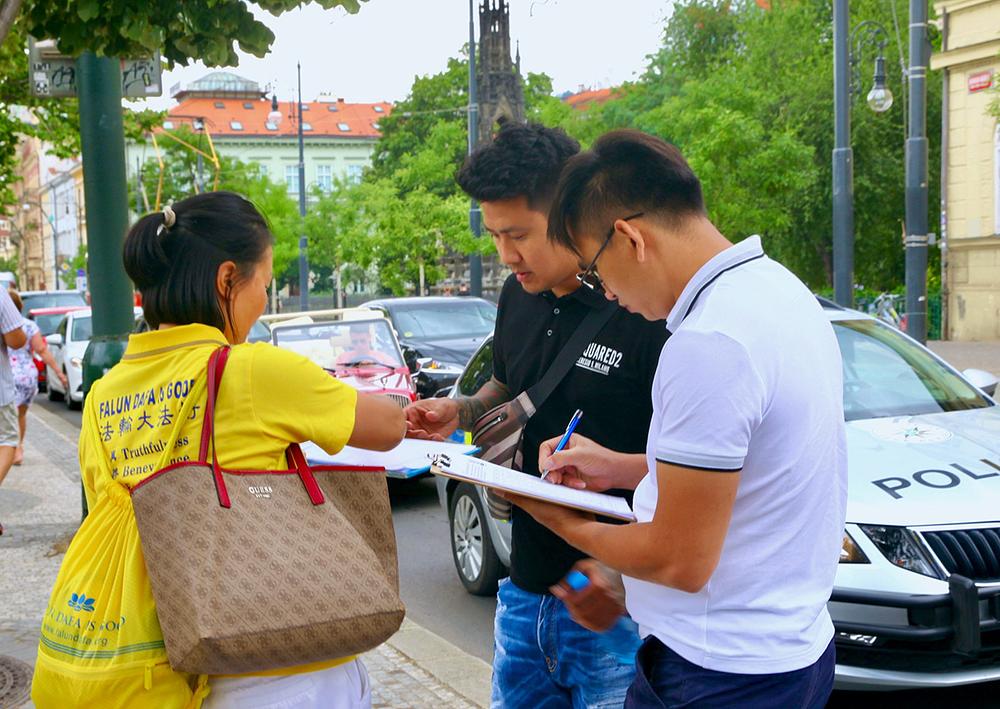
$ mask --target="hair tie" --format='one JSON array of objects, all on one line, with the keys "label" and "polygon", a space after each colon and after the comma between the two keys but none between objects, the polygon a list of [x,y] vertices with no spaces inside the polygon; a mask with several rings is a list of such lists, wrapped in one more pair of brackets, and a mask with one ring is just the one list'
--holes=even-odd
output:
[{"label": "hair tie", "polygon": [[166,205],[162,210],[163,218],[163,224],[161,224],[157,231],[158,236],[163,231],[169,229],[175,225],[176,221],[176,214],[170,205]]}]

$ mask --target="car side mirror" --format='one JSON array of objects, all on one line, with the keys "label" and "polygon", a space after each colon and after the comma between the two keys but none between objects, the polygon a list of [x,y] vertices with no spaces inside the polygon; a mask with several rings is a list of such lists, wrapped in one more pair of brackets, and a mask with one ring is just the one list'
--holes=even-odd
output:
[{"label": "car side mirror", "polygon": [[994,396],[998,382],[998,378],[991,373],[983,370],[972,368],[962,371],[963,376],[971,383],[989,396]]},{"label": "car side mirror", "polygon": [[420,367],[418,360],[418,353],[411,347],[405,346],[402,348],[403,352],[404,361],[411,374],[415,374],[419,371]]},{"label": "car side mirror", "polygon": [[60,333],[54,333],[49,335],[45,339],[49,346],[60,347],[63,345],[63,339]]}]

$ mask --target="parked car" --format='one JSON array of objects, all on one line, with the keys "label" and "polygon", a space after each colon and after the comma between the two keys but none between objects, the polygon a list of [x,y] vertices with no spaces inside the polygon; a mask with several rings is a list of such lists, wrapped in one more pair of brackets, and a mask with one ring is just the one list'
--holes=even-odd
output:
[{"label": "parked car", "polygon": [[[247,342],[270,342],[270,328],[264,323],[258,320],[252,326],[247,338]],[[136,319],[136,323],[133,332],[138,333],[146,332],[150,329],[148,323],[142,313],[141,308],[138,308],[139,315]]]},{"label": "parked car", "polygon": [[[50,401],[64,401],[69,409],[80,409],[84,400],[83,385],[83,359],[92,336],[92,314],[89,307],[68,312],[61,321],[55,332],[45,337],[60,369],[67,375],[68,387],[64,388],[55,373],[47,370],[48,383],[47,394]],[[141,314],[141,308],[136,307],[133,312],[137,315]]]},{"label": "parked car", "polygon": [[52,290],[50,291],[24,291],[19,293],[23,303],[22,314],[26,317],[32,309],[49,308],[64,306],[90,307],[83,292],[76,290]]},{"label": "parked car", "polygon": [[[85,309],[85,306],[60,306],[58,307],[34,308],[28,312],[27,317],[35,322],[42,336],[46,337],[56,331],[59,324],[67,313],[76,310]],[[45,392],[47,387],[47,368],[44,361],[37,354],[33,353],[33,359],[38,370],[39,392]]]},{"label": "parked car", "polygon": [[387,395],[404,408],[416,399],[411,372],[406,364],[394,333],[387,320],[375,314],[364,320],[345,320],[318,322],[296,322],[278,323],[271,326],[272,344],[301,354],[325,369],[333,376],[362,392]]},{"label": "parked car", "polygon": [[[836,581],[829,607],[836,629],[836,685],[843,689],[887,689],[952,686],[1000,679],[1000,409],[992,398],[998,379],[977,369],[960,373],[913,339],[875,318],[822,301],[837,337],[843,359],[845,416],[847,423],[849,490],[847,521]],[[436,477],[439,500],[448,512],[453,559],[460,579],[471,594],[492,595],[510,560],[510,526],[489,517],[482,489]],[[492,374],[491,337],[473,356],[452,395],[472,395]]]},{"label": "parked car", "polygon": [[421,365],[415,376],[418,395],[424,398],[434,396],[439,390],[453,385],[471,356],[494,327],[497,309],[495,304],[481,298],[436,296],[438,297],[410,297],[379,299],[366,302],[361,307],[374,309],[383,313],[392,323],[405,354],[409,350]]}]

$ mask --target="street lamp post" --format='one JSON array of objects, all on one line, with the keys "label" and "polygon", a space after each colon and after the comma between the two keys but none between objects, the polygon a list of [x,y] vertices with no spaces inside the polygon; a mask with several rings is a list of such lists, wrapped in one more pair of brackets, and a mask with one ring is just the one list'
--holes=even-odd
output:
[{"label": "street lamp post", "polygon": [[850,116],[852,99],[860,90],[860,56],[865,46],[871,44],[877,45],[878,53],[876,58],[873,85],[867,96],[867,101],[871,109],[880,113],[888,110],[892,104],[892,95],[885,83],[885,68],[883,52],[888,34],[882,26],[872,21],[861,22],[852,32],[849,28],[849,0],[834,0],[834,75],[835,143],[832,156],[832,165],[834,298],[837,303],[846,307],[853,307],[854,220],[853,205],[853,154],[850,142]]},{"label": "street lamp post", "polygon": [[[303,124],[303,108],[301,90],[301,66],[297,62],[298,82],[298,145],[299,152],[298,175],[299,192],[298,197],[300,217],[304,218],[306,214],[304,147]],[[299,275],[300,297],[300,308],[303,312],[309,309],[309,273],[308,250],[308,238],[303,231],[299,239]]]},{"label": "street lamp post", "polygon": [[[468,151],[470,155],[475,150],[478,138],[478,105],[476,71],[476,53],[474,19],[474,12],[475,0],[469,0],[469,78],[468,95],[469,99],[468,118]],[[470,295],[479,297],[482,295],[482,259],[478,253],[472,253],[470,257]],[[481,213],[477,201],[472,199],[470,205],[469,219],[472,232],[477,242],[481,235]]]},{"label": "street lamp post", "polygon": [[929,46],[927,40],[927,4],[918,0],[910,0],[909,67],[907,73],[909,89],[909,129],[905,147],[905,251],[907,334],[922,343],[927,340],[927,304],[928,220],[928,140],[926,134],[926,75],[929,57]]},{"label": "street lamp post", "polygon": [[[303,109],[301,87],[301,65],[297,62],[298,93],[297,98],[297,131],[299,156],[298,167],[298,204],[300,217],[304,218],[306,214],[304,146]],[[308,237],[302,232],[299,239],[299,268],[300,310],[305,311],[309,309],[309,273],[308,250]],[[271,109],[267,120],[276,126],[280,124],[282,117],[276,95],[272,92]]]}]

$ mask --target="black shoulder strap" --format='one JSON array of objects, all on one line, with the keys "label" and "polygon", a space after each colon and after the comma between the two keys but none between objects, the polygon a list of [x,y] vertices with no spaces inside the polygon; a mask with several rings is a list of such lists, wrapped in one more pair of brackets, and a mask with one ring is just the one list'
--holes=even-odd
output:
[{"label": "black shoulder strap", "polygon": [[593,337],[597,335],[618,308],[617,304],[610,302],[602,307],[597,307],[588,313],[540,380],[526,391],[536,410],[540,407],[569,372]]}]

